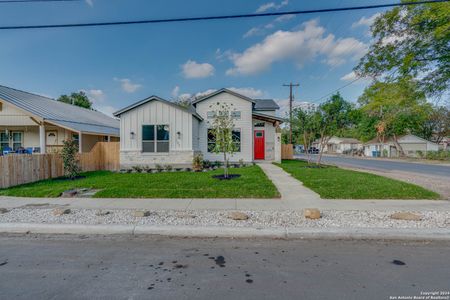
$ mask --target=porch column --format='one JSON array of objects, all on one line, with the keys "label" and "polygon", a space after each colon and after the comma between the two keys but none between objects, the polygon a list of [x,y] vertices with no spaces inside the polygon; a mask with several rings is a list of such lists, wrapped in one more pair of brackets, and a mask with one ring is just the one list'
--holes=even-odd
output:
[{"label": "porch column", "polygon": [[43,123],[42,122],[39,126],[39,134],[40,148],[40,152],[41,154],[45,154],[46,152],[46,142],[45,127]]},{"label": "porch column", "polygon": [[79,132],[79,142],[78,140],[79,144],[79,153],[82,153],[82,132]]}]

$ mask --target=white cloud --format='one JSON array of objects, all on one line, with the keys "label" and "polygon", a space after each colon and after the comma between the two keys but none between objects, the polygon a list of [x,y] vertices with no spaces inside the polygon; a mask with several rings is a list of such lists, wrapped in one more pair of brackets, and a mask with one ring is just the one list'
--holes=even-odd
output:
[{"label": "white cloud", "polygon": [[362,26],[369,27],[372,25],[376,18],[380,16],[381,14],[382,13],[377,13],[369,17],[366,17],[364,16],[358,20],[359,21],[353,23],[351,27],[354,28],[360,27]]},{"label": "white cloud", "polygon": [[295,15],[291,14],[289,15],[283,15],[277,18],[271,22],[265,25],[254,27],[247,31],[243,36],[243,38],[247,38],[252,36],[265,34],[264,33],[266,28],[267,29],[273,29],[277,25],[280,23],[288,21],[295,17]]},{"label": "white cloud", "polygon": [[84,91],[91,100],[95,102],[102,102],[105,100],[106,96],[104,92],[102,90],[98,89],[91,89],[87,91]]},{"label": "white cloud", "polygon": [[126,78],[121,79],[119,78],[114,78],[114,80],[120,82],[122,90],[126,92],[127,93],[133,93],[137,91],[142,86],[141,84],[133,83],[130,79]]},{"label": "white cloud", "polygon": [[358,78],[355,72],[354,71],[350,71],[352,72],[346,74],[340,78],[340,80],[345,81],[352,81],[357,79]]},{"label": "white cloud", "polygon": [[85,0],[85,1],[89,6],[93,7],[94,3],[93,4],[93,0]]},{"label": "white cloud", "polygon": [[172,91],[171,94],[173,98],[174,98],[178,97],[180,89],[179,86],[175,86]]},{"label": "white cloud", "polygon": [[262,97],[264,94],[262,90],[257,89],[250,87],[239,88],[233,87],[229,87],[228,89],[237,93],[241,94],[250,98],[255,98]]},{"label": "white cloud", "polygon": [[263,4],[256,10],[256,13],[261,13],[272,9],[277,10],[287,5],[288,5],[289,1],[288,0],[284,0],[278,4],[274,2],[271,2]]},{"label": "white cloud", "polygon": [[313,60],[320,55],[324,56],[323,62],[332,66],[336,66],[345,62],[350,57],[356,60],[366,53],[367,49],[367,45],[354,38],[336,39],[333,34],[325,35],[325,28],[319,26],[318,21],[315,19],[304,23],[297,31],[284,31],[280,30],[267,36],[263,41],[248,48],[243,53],[234,53],[230,58],[234,65],[231,69],[227,70],[226,75],[232,75],[241,74],[246,75],[259,73],[268,69],[273,63],[285,60],[293,60],[300,67],[306,63]]},{"label": "white cloud", "polygon": [[189,79],[194,78],[203,78],[208,77],[214,75],[214,66],[208,63],[197,63],[196,61],[188,60],[186,63],[181,66],[184,77]]}]

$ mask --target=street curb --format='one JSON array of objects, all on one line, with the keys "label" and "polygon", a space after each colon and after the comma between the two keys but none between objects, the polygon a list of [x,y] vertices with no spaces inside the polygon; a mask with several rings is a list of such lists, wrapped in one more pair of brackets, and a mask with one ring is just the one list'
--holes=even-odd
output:
[{"label": "street curb", "polygon": [[227,227],[211,226],[207,227],[197,226],[168,226],[146,225],[94,225],[72,224],[44,224],[22,223],[2,223],[0,226],[0,233],[6,233],[27,234],[31,233],[38,234],[72,234],[95,235],[125,235],[136,236],[153,235],[175,237],[185,237],[208,238],[220,237],[229,238],[267,238],[290,239],[308,239],[353,240],[357,239],[372,240],[423,240],[450,241],[450,229],[443,228],[439,229],[400,229],[378,228],[287,228],[283,227],[269,228],[239,227]]}]

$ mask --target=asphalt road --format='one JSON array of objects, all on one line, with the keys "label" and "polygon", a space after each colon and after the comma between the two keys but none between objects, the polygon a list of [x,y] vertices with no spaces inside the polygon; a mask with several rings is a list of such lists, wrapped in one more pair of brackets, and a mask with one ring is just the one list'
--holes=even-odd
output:
[{"label": "asphalt road", "polygon": [[387,299],[391,296],[419,296],[421,292],[450,291],[450,243],[411,243],[389,242],[299,240],[295,241],[275,240],[191,239],[149,238],[102,238],[86,237],[82,238],[29,236],[25,237],[0,236],[0,299],[214,299]]},{"label": "asphalt road", "polygon": [[[332,163],[338,165],[353,167],[357,168],[378,170],[385,171],[391,171],[395,170],[399,171],[430,175],[450,177],[450,166],[430,164],[415,163],[411,162],[388,161],[384,160],[368,159],[355,158],[351,157],[331,156],[323,156],[321,160],[325,163]],[[302,155],[295,155],[296,158],[306,159],[306,155],[300,154]],[[313,159],[317,160],[318,155],[313,155]]]}]

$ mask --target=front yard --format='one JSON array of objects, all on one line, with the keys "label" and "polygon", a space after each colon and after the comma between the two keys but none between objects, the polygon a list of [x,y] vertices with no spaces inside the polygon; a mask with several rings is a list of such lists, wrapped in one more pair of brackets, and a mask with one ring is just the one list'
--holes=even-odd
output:
[{"label": "front yard", "polygon": [[292,160],[285,160],[280,164],[275,164],[281,167],[287,172],[300,181],[307,187],[318,193],[322,198],[333,199],[439,199],[440,195],[436,193],[415,185],[400,181],[368,173],[347,170],[331,166],[326,166],[323,168],[308,168],[306,161]]},{"label": "front yard", "polygon": [[105,171],[89,172],[83,174],[86,178],[72,181],[68,180],[46,180],[0,190],[0,195],[9,196],[36,197],[58,197],[62,192],[75,188],[89,188],[101,190],[93,196],[99,198],[275,198],[280,196],[277,189],[258,166],[247,167],[230,169],[230,174],[240,174],[241,177],[230,180],[218,180],[210,176],[224,173],[222,169],[209,172],[167,172],[150,174],[146,173],[136,173],[124,174]]}]

